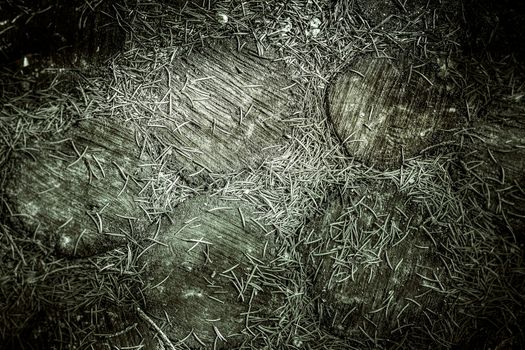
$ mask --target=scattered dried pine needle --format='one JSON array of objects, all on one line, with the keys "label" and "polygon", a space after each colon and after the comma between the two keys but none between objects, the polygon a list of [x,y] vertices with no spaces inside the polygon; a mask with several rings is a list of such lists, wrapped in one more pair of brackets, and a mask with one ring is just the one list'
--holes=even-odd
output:
[{"label": "scattered dried pine needle", "polygon": [[[359,55],[391,57],[399,50],[409,50],[418,64],[446,63],[443,71],[464,93],[468,117],[473,119],[494,95],[517,95],[525,93],[514,75],[498,64],[490,75],[499,79],[487,79],[477,62],[460,62],[455,34],[458,26],[443,9],[423,8],[417,12],[390,17],[380,24],[370,24],[349,1],[307,1],[205,1],[200,6],[191,1],[180,7],[152,2],[122,1],[115,5],[112,15],[127,35],[125,51],[111,61],[106,71],[86,74],[75,71],[49,72],[37,78],[3,71],[0,122],[0,156],[1,180],[9,176],[9,162],[14,152],[31,152],[32,140],[51,140],[80,118],[115,118],[125,123],[156,125],[159,107],[157,83],[167,66],[214,40],[234,38],[240,51],[248,44],[256,45],[258,55],[287,63],[298,71],[295,80],[304,93],[302,107],[287,121],[294,127],[287,144],[279,150],[280,156],[266,161],[260,167],[231,174],[211,174],[213,182],[207,186],[184,183],[169,162],[170,145],[163,144],[145,129],[137,137],[137,145],[157,163],[144,165],[156,170],[142,190],[143,206],[153,222],[188,198],[207,192],[225,199],[249,201],[260,209],[259,222],[270,224],[277,239],[277,258],[265,265],[254,259],[243,294],[248,303],[252,294],[263,287],[287,300],[266,318],[247,312],[244,349],[297,348],[388,348],[396,345],[389,339],[380,339],[360,326],[351,340],[331,335],[318,320],[318,295],[312,295],[312,274],[298,248],[306,241],[298,233],[311,217],[323,213],[329,193],[336,192],[358,200],[357,193],[376,197],[378,208],[385,199],[381,193],[367,193],[363,188],[395,187],[407,197],[422,219],[421,227],[430,233],[448,274],[443,293],[452,307],[440,321],[407,336],[398,346],[427,347],[429,341],[443,348],[467,338],[466,333],[475,331],[480,320],[490,319],[495,333],[510,339],[524,317],[523,240],[508,221],[508,208],[503,204],[511,198],[525,195],[519,183],[501,186],[477,173],[474,164],[460,164],[463,146],[476,139],[468,128],[456,130],[457,144],[434,148],[431,157],[407,159],[402,169],[380,172],[357,163],[344,154],[327,121],[323,98],[325,89],[332,76]],[[71,347],[88,345],[104,322],[100,312],[108,305],[144,305],[140,291],[143,286],[138,258],[152,242],[132,242],[107,254],[73,262],[56,258],[42,237],[14,231],[4,220],[0,228],[0,291],[5,297],[0,302],[1,337],[19,333],[33,323],[41,310],[56,309],[61,318],[49,321],[51,339]],[[352,264],[361,271],[374,264],[379,253],[403,239],[404,232],[376,227],[376,245],[371,245],[361,238],[353,241],[342,258],[354,257]],[[339,219],[350,225],[367,202],[358,203]],[[321,238],[310,245],[321,248],[326,242]],[[451,58],[467,66],[468,70],[458,69]],[[2,213],[9,213],[9,206],[2,200]],[[449,175],[460,167],[460,178]],[[489,195],[496,207],[486,202]]]}]

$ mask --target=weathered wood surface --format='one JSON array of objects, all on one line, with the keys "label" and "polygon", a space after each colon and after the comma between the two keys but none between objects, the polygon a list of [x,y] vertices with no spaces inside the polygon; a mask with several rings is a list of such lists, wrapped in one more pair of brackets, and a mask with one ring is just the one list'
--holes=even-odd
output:
[{"label": "weathered wood surface", "polygon": [[152,246],[146,249],[142,257],[146,265],[146,287],[144,292],[147,313],[164,325],[165,333],[175,342],[195,347],[204,346],[211,349],[214,343],[220,348],[232,348],[245,338],[251,311],[258,317],[264,317],[264,309],[269,310],[274,300],[253,277],[257,271],[257,261],[268,261],[272,253],[272,237],[265,235],[264,227],[253,221],[253,209],[241,202],[221,200],[204,196],[198,196],[181,204],[171,218],[172,224],[161,225],[152,241]]},{"label": "weathered wood surface", "polygon": [[506,211],[505,222],[501,226],[509,225],[514,231],[519,242],[525,242],[525,236],[521,233],[525,232],[525,128],[525,102],[519,94],[496,101],[486,108],[486,115],[473,121],[472,128],[464,131],[461,137],[461,142],[465,148],[463,154],[460,158],[460,172],[473,174],[478,181],[472,184],[485,199],[486,207],[499,215]]},{"label": "weathered wood surface", "polygon": [[303,231],[309,242],[317,242],[308,247],[304,254],[313,284],[314,295],[319,295],[318,306],[320,322],[332,333],[345,338],[356,339],[402,339],[418,333],[425,334],[425,327],[432,327],[427,318],[437,320],[446,310],[443,296],[439,292],[447,278],[443,264],[437,257],[431,240],[418,228],[423,220],[405,195],[390,186],[369,184],[368,188],[359,189],[352,194],[341,198],[332,196],[324,213],[313,220]]},{"label": "weathered wood surface", "polygon": [[[162,72],[161,96],[141,96],[141,103],[148,97],[153,101],[169,96],[153,119],[133,119],[124,124],[121,117],[83,120],[51,139],[29,140],[25,148],[14,153],[13,168],[5,187],[5,198],[10,222],[18,231],[41,241],[60,257],[65,256],[80,264],[87,263],[82,258],[88,257],[95,261],[105,254],[118,256],[110,263],[85,270],[95,280],[104,279],[102,270],[121,276],[118,271],[111,270],[121,251],[128,251],[153,243],[143,256],[148,265],[147,273],[152,279],[149,287],[159,285],[144,292],[146,305],[144,312],[165,331],[174,343],[193,333],[185,342],[197,348],[202,340],[210,349],[217,340],[219,347],[227,348],[246,339],[247,325],[266,323],[264,309],[277,309],[275,296],[253,281],[259,271],[245,253],[261,260],[261,254],[270,255],[271,251],[262,228],[250,220],[252,208],[238,204],[231,210],[203,212],[196,206],[219,202],[213,199],[188,200],[174,209],[172,226],[164,222],[155,240],[170,242],[171,250],[163,250],[163,246],[150,240],[155,231],[148,221],[148,181],[164,169],[176,170],[174,177],[181,175],[187,183],[200,185],[209,180],[208,173],[238,171],[242,168],[259,166],[264,159],[274,153],[277,145],[287,141],[288,123],[296,101],[291,73],[280,64],[258,57],[252,48],[244,47],[240,53],[231,45],[218,45],[196,52]],[[156,343],[150,338],[158,332],[133,310],[117,311],[109,307],[103,313],[108,320],[93,324],[102,335],[90,336],[84,341],[95,340],[101,349],[106,345],[127,347]],[[66,332],[65,338],[78,343],[68,324],[60,323],[60,311],[42,310],[42,328],[33,332],[33,339],[41,339],[49,335],[52,343],[59,332]],[[204,227],[199,231],[179,230],[189,214],[201,216]],[[99,311],[88,310],[88,316],[82,315],[71,323],[76,327],[89,326],[90,317]],[[100,295],[113,301],[121,293],[108,286]],[[198,238],[210,242],[209,261],[203,255],[204,242],[191,249]],[[156,153],[145,147],[148,142],[162,153],[162,159],[150,159]],[[61,285],[64,297],[74,299],[73,288]],[[36,322],[30,307],[20,318]],[[228,342],[218,341],[215,327]],[[201,91],[206,91],[210,95],[199,102]],[[74,283],[78,282],[73,275],[67,275]],[[47,290],[37,297],[46,298]],[[205,278],[214,283],[210,288]],[[166,312],[171,323],[166,325]],[[200,231],[203,237],[193,237]],[[146,334],[142,343],[140,333]]]},{"label": "weathered wood surface", "polygon": [[495,105],[488,108],[488,113],[485,117],[477,119],[473,122],[472,128],[464,135],[464,145],[471,149],[471,152],[465,152],[467,160],[470,156],[477,159],[481,163],[476,164],[470,159],[471,165],[476,165],[480,173],[492,177],[497,182],[512,184],[517,183],[522,185],[525,181],[525,175],[523,171],[525,167],[525,104],[521,99],[513,100],[516,96],[508,96],[509,100]]},{"label": "weathered wood surface", "polygon": [[160,112],[162,117],[156,118],[154,128],[148,127],[151,137],[159,143],[171,148],[169,163],[179,168],[182,176],[189,182],[206,179],[209,173],[225,173],[249,167],[256,167],[286,141],[285,136],[289,128],[286,119],[290,119],[293,114],[296,101],[290,70],[285,68],[281,63],[258,57],[257,53],[252,46],[243,47],[239,52],[234,45],[222,42],[211,45],[192,54],[162,71],[163,87],[156,99],[165,104]]},{"label": "weathered wood surface", "polygon": [[23,151],[17,152],[11,176],[6,187],[6,199],[10,220],[29,235],[37,237],[47,244],[54,246],[57,253],[67,256],[87,256],[107,251],[131,239],[137,239],[142,234],[147,223],[140,201],[141,180],[146,168],[140,166],[139,149],[135,141],[134,130],[127,128],[120,124],[113,124],[111,120],[93,120],[83,120],[62,135],[60,139],[29,144]]},{"label": "weathered wood surface", "polygon": [[[289,267],[308,270],[307,288],[289,296],[311,295],[318,309],[313,321],[342,339],[379,343],[378,339],[402,343],[410,335],[424,342],[431,336],[443,336],[436,324],[447,311],[469,312],[446,304],[441,293],[449,280],[436,248],[441,242],[434,242],[441,232],[423,233],[420,224],[431,219],[446,228],[452,223],[445,209],[424,217],[410,205],[400,190],[371,183],[351,194],[330,201],[327,210],[291,239],[292,247],[304,253],[304,265]],[[139,294],[145,301],[144,311],[151,323],[135,309],[115,311],[119,304],[91,313],[106,318],[103,334],[95,335],[101,348],[142,346],[153,348],[160,333],[151,324],[156,324],[174,341],[184,339],[190,347],[230,348],[243,339],[254,319],[262,325],[277,320],[265,318],[265,309],[278,311],[282,300],[271,299],[267,286],[258,283],[258,259],[264,262],[272,256],[271,243],[267,247],[264,229],[248,219],[253,208],[204,196],[182,202],[169,218],[140,242],[146,249],[139,255],[147,265],[144,275],[149,282]],[[286,119],[293,115],[294,96],[290,71],[271,61],[257,57],[255,50],[245,47],[239,52],[233,47],[217,45],[194,52],[185,61],[166,64],[160,71],[160,92],[153,96],[133,95],[135,109],[149,98],[160,106],[153,119],[141,116],[134,120],[160,153],[163,163],[157,165],[177,168],[188,183],[208,181],[208,173],[237,171],[244,167],[255,167],[283,141],[287,133]],[[13,223],[42,237],[58,228],[69,230],[52,237],[59,253],[78,256],[104,252],[141,232],[144,225],[140,204],[135,201],[140,194],[139,168],[133,129],[96,124],[78,127],[65,135],[75,142],[46,143],[42,150],[26,148],[34,156],[20,154],[16,172],[8,185]],[[441,140],[435,132],[457,117],[454,105],[448,105],[445,89],[429,69],[412,66],[405,58],[392,62],[386,59],[362,58],[336,79],[327,99],[330,118],[349,153],[365,163],[383,168],[396,167],[402,160]],[[467,166],[503,179],[501,168],[475,164],[477,159],[493,159],[507,170],[505,180],[521,180],[522,160],[509,154],[523,148],[521,132],[484,121],[476,121],[477,136],[484,142],[474,142],[473,153],[463,160]],[[472,303],[498,295],[488,293],[503,287],[492,267],[516,268],[491,255],[494,239],[483,231],[465,230],[453,237],[472,269],[466,280],[489,290],[474,289]],[[388,19],[390,13],[400,13],[405,5],[379,0],[369,6],[383,5],[389,13],[370,12],[367,17],[377,16],[376,24]],[[47,328],[68,329],[61,321],[62,313],[53,314]],[[427,191],[420,202],[456,200]],[[507,124],[523,128],[520,119],[505,118]],[[416,172],[408,181],[418,181],[427,174]],[[111,299],[119,289],[101,292]],[[51,196],[50,186],[56,186],[61,194]],[[298,317],[291,322],[299,329],[303,327]],[[153,72],[146,84],[156,85]],[[490,140],[491,152],[485,150],[486,140]],[[60,213],[75,214],[70,221]],[[113,242],[113,232],[123,235]],[[131,272],[114,270],[115,276]],[[32,275],[23,282],[35,283]],[[137,134],[139,145],[146,139]],[[97,237],[108,237],[109,241],[98,241]],[[300,337],[293,346],[302,347]],[[503,147],[507,134],[513,135]],[[477,309],[486,312],[484,303]]]},{"label": "weathered wood surface", "polygon": [[401,163],[403,157],[408,158],[419,154],[422,150],[438,141],[438,131],[448,126],[451,118],[457,118],[457,111],[446,93],[444,84],[440,83],[428,67],[415,67],[406,57],[393,60],[385,58],[360,58],[337,77],[330,87],[328,95],[328,111],[336,132],[349,154],[368,165],[374,165],[380,168],[396,167]]}]

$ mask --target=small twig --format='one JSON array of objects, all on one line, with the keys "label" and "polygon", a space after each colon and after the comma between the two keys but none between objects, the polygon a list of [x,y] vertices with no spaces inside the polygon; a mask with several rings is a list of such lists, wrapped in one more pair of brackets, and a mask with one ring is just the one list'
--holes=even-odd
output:
[{"label": "small twig", "polygon": [[161,330],[159,326],[157,326],[155,322],[148,316],[145,313],[140,307],[137,307],[137,311],[139,316],[145,321],[148,323],[157,331],[165,345],[171,349],[171,350],[175,350],[175,348],[165,333]]}]

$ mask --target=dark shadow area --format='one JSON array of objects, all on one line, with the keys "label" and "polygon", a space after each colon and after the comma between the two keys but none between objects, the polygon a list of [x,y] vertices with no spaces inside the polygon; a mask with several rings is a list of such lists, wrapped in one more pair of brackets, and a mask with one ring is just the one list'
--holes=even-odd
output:
[{"label": "dark shadow area", "polygon": [[54,63],[72,66],[79,64],[83,60],[90,62],[98,62],[103,60],[122,49],[125,41],[125,32],[119,25],[115,10],[119,5],[120,1],[94,1],[74,0],[70,1],[50,0],[7,0],[0,3],[0,65],[21,68],[39,61],[49,60]]},{"label": "dark shadow area", "polygon": [[486,0],[479,1],[473,0],[465,0],[463,6],[463,19],[465,27],[465,40],[463,44],[464,50],[474,56],[480,56],[486,54],[492,55],[495,59],[503,57],[507,55],[513,55],[522,60],[525,58],[524,32],[525,26],[525,3],[521,1],[505,0],[498,1]]}]

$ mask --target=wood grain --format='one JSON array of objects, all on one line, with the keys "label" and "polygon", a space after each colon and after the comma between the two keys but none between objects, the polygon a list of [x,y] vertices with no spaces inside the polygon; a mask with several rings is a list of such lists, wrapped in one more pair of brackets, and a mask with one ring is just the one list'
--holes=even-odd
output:
[{"label": "wood grain", "polygon": [[368,184],[368,191],[344,197],[332,197],[325,212],[314,220],[305,230],[312,233],[307,239],[320,242],[305,252],[306,264],[310,270],[314,294],[318,296],[317,307],[320,321],[329,332],[342,337],[358,340],[383,339],[395,339],[424,330],[424,325],[429,326],[426,314],[437,320],[436,310],[441,314],[445,297],[431,288],[440,289],[439,283],[428,281],[435,278],[446,284],[445,268],[435,254],[434,247],[428,238],[418,232],[417,228],[422,219],[407,202],[407,197],[389,186]]},{"label": "wood grain", "polygon": [[82,121],[65,133],[60,140],[42,141],[17,152],[14,168],[6,188],[7,199],[11,221],[29,235],[35,236],[55,248],[57,253],[67,256],[87,256],[104,252],[129,239],[136,239],[142,232],[147,221],[140,207],[139,198],[141,172],[145,170],[139,166],[139,150],[134,140],[134,131],[107,120],[90,119]]},{"label": "wood grain", "polygon": [[367,57],[358,60],[337,77],[331,86],[328,95],[328,111],[336,132],[348,153],[369,165],[374,165],[381,169],[398,166],[402,159],[418,155],[421,150],[439,141],[436,131],[445,128],[456,115],[456,109],[446,94],[445,88],[434,76],[428,67],[415,68],[406,57],[395,61],[384,58],[373,58]]},{"label": "wood grain", "polygon": [[[229,42],[217,44],[213,44],[193,53],[175,64],[166,67],[162,75],[163,84],[157,97],[165,100],[165,105],[155,123],[159,127],[149,128],[151,137],[161,144],[172,147],[173,155],[168,163],[180,170],[183,177],[190,183],[197,178],[206,179],[205,174],[237,171],[242,168],[259,166],[264,159],[274,153],[275,149],[284,142],[288,127],[286,120],[293,114],[296,100],[290,71],[280,64],[269,59],[259,58],[252,47],[244,47],[240,52]],[[196,172],[200,174],[190,176]]]},{"label": "wood grain", "polygon": [[265,260],[269,257],[270,249],[263,258],[267,238],[263,229],[251,220],[253,210],[240,202],[224,201],[204,196],[199,196],[181,204],[171,218],[172,224],[163,225],[153,240],[161,243],[152,245],[143,255],[143,261],[147,263],[146,275],[148,279],[144,294],[146,301],[146,311],[152,317],[163,322],[166,334],[176,342],[184,340],[187,345],[198,347],[200,343],[196,337],[210,349],[217,338],[215,326],[228,342],[218,341],[219,348],[230,348],[244,338],[241,332],[245,326],[246,315],[241,315],[249,310],[260,310],[258,315],[264,314],[264,309],[270,307],[268,295],[261,290],[252,293],[253,288],[247,284],[254,266],[247,256]]},{"label": "wood grain", "polygon": [[[497,100],[487,107],[485,117],[474,119],[472,127],[464,131],[460,142],[465,147],[460,158],[461,172],[468,172],[474,174],[475,178],[483,181],[474,185],[478,192],[483,194],[483,200],[487,208],[498,214],[498,220],[504,219],[504,222],[498,223],[499,228],[507,226],[514,231],[519,242],[525,242],[525,237],[520,233],[525,231],[525,171],[525,121],[523,117],[525,113],[525,104],[521,99],[516,101],[511,98]],[[506,217],[501,217],[502,212],[506,213]]]}]

